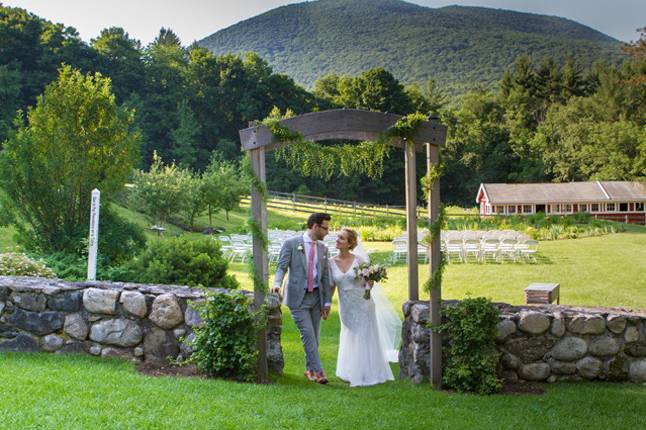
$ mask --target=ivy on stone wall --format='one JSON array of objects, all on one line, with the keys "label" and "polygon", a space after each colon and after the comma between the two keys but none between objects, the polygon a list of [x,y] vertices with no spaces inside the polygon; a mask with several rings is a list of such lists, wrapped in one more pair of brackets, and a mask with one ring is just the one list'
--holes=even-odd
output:
[{"label": "ivy on stone wall", "polygon": [[444,352],[445,368],[443,374],[443,382],[445,386],[463,392],[472,392],[480,394],[492,394],[500,390],[502,386],[501,381],[497,374],[497,367],[500,356],[495,344],[500,311],[490,300],[482,297],[466,298],[455,305],[446,305],[442,307],[443,323],[438,327],[431,327],[447,335],[448,347]]}]

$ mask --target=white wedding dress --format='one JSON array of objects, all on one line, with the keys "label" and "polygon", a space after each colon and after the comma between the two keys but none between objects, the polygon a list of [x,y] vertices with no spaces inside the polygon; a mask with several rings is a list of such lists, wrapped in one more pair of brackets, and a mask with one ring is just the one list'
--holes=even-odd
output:
[{"label": "white wedding dress", "polygon": [[333,280],[337,288],[341,326],[336,373],[337,377],[350,383],[352,387],[378,384],[395,379],[388,361],[397,361],[398,350],[401,333],[401,321],[382,291],[380,286],[376,284],[371,291],[371,298],[367,300],[363,297],[365,291],[360,280],[355,279],[354,267],[366,260],[356,255],[347,272],[342,272],[332,257],[330,266]]}]

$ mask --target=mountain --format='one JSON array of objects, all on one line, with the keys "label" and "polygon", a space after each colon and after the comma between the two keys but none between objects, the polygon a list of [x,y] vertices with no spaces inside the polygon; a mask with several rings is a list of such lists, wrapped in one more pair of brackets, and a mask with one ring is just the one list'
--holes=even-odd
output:
[{"label": "mountain", "polygon": [[562,63],[569,54],[586,68],[599,58],[614,63],[623,60],[619,41],[591,28],[564,18],[487,8],[452,6],[434,9],[396,0],[320,0],[280,7],[241,22],[210,35],[197,43],[219,54],[254,51],[269,62],[276,71],[287,74],[309,88],[315,80],[328,73],[356,75],[372,67],[385,67],[403,82],[423,82],[430,78],[454,88],[470,87],[477,83],[489,86],[498,81],[504,69],[522,54],[527,54],[537,61],[549,54]]}]

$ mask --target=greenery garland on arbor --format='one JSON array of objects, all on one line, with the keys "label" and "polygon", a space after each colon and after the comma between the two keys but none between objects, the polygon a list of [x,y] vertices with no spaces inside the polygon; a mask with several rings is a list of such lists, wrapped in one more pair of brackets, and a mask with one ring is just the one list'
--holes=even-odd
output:
[{"label": "greenery garland on arbor", "polygon": [[363,141],[358,144],[324,145],[304,138],[300,133],[290,130],[280,122],[292,115],[289,111],[283,116],[275,110],[261,123],[267,126],[277,140],[283,143],[276,151],[277,158],[284,161],[291,169],[299,170],[304,176],[312,176],[329,179],[337,172],[344,176],[350,176],[354,174],[362,174],[374,179],[379,178],[383,175],[384,161],[390,154],[391,142],[398,140],[410,141],[419,124],[427,119],[425,115],[418,112],[403,117],[377,139],[373,141]]},{"label": "greenery garland on arbor", "polygon": [[[251,185],[258,193],[263,202],[267,204],[268,194],[266,184],[261,181],[251,167],[251,160],[248,154],[242,161],[242,170],[249,180]],[[252,207],[250,207],[247,222],[249,228],[254,239],[259,239],[265,252],[268,250],[268,240],[267,236],[263,231],[261,227],[260,222],[254,219],[252,213]],[[254,287],[254,291],[260,291],[264,293],[268,290],[268,286],[264,279],[263,275],[258,269],[254,263],[253,259],[250,259],[248,265],[248,271],[253,280]]]},{"label": "greenery garland on arbor", "polygon": [[[429,235],[425,241],[426,245],[430,247],[434,240],[440,237],[442,227],[446,225],[446,214],[445,207],[441,204],[438,216],[435,221],[429,223]],[[420,180],[425,199],[429,202],[430,198],[431,189],[441,177],[441,169],[439,165],[433,165],[425,176]],[[432,273],[429,279],[424,285],[424,289],[427,293],[440,287],[443,275],[447,262],[444,255],[440,250],[440,262],[438,266]]]}]

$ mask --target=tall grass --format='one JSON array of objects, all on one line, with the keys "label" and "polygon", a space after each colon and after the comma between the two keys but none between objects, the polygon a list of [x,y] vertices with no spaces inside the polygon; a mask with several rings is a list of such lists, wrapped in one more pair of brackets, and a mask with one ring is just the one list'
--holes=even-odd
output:
[{"label": "tall grass", "polygon": [[571,239],[598,236],[625,231],[625,226],[619,223],[603,220],[594,219],[590,214],[582,213],[566,216],[550,216],[540,213],[527,216],[519,216],[479,218],[449,218],[447,225],[448,230],[513,230],[522,231],[532,238],[538,240],[548,240]]}]

